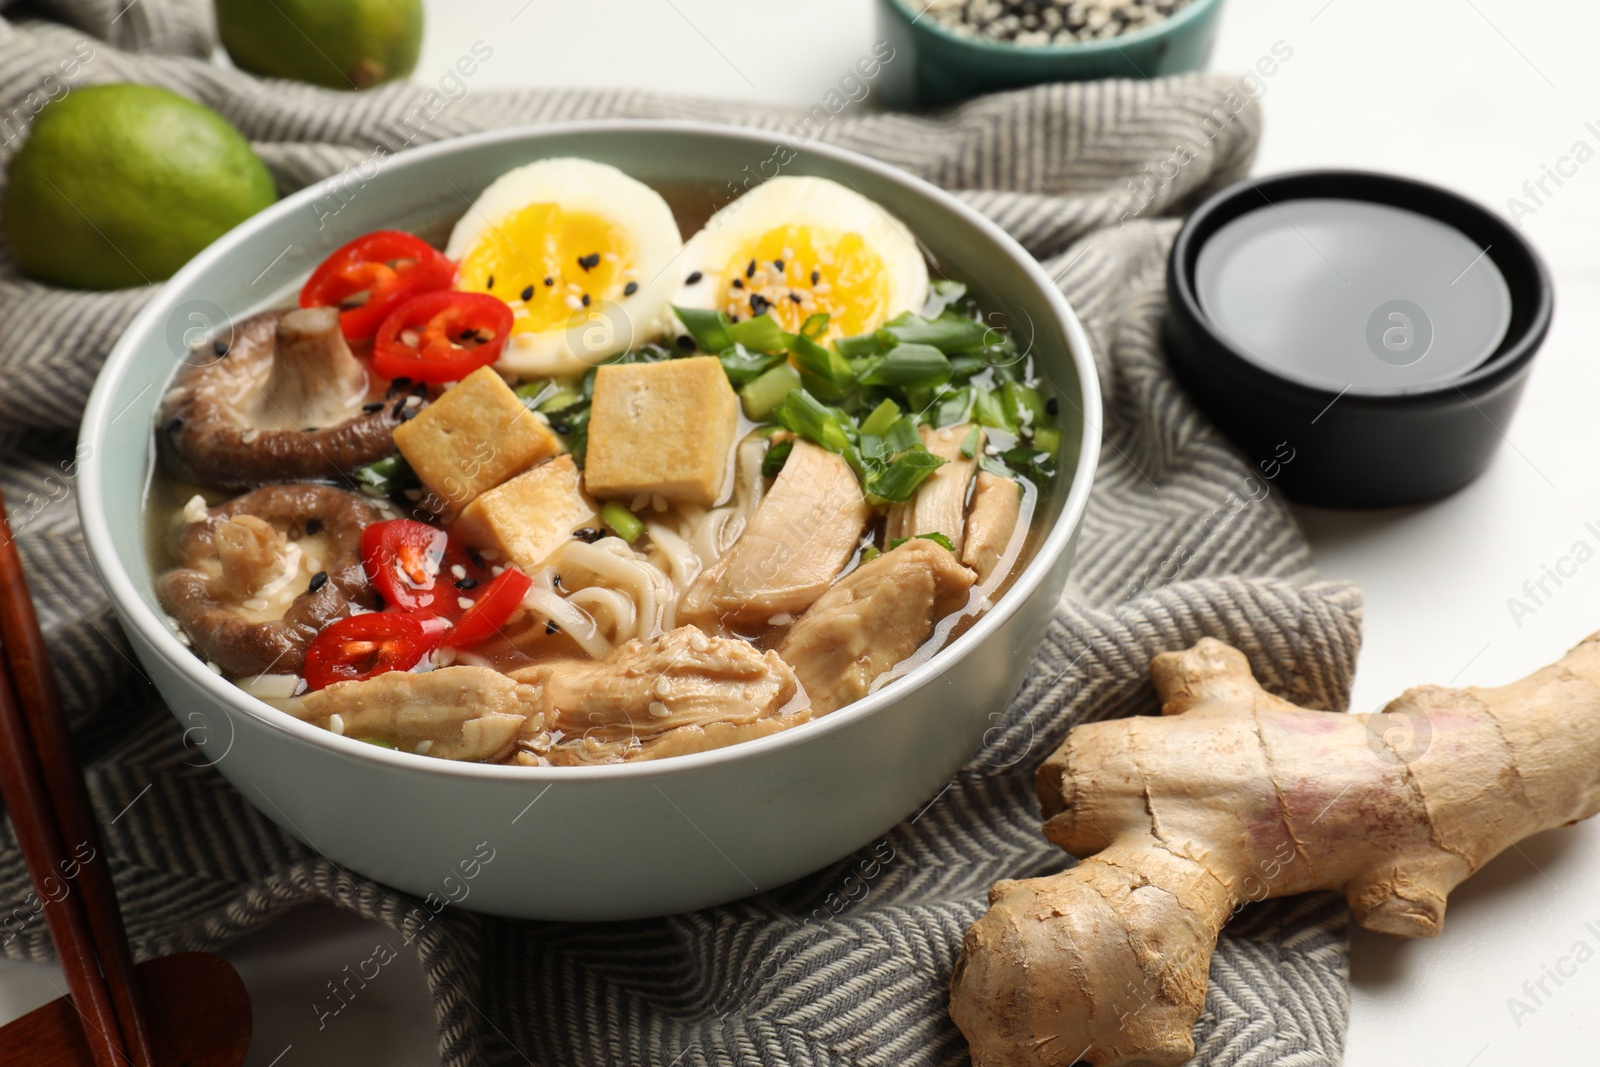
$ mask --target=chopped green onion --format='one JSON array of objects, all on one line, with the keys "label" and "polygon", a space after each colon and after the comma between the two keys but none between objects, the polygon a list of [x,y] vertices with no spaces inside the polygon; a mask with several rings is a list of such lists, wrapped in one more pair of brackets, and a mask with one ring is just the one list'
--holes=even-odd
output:
[{"label": "chopped green onion", "polygon": [[962,282],[946,279],[931,280],[929,297],[922,310],[923,318],[936,319],[949,308],[962,302],[967,292],[967,286]]},{"label": "chopped green onion", "polygon": [[785,351],[788,336],[776,320],[768,313],[726,326],[725,333],[731,344],[741,344],[752,350],[762,352]]},{"label": "chopped green onion", "polygon": [[736,387],[747,384],[765,373],[786,357],[784,352],[770,353],[760,353],[751,351],[741,344],[736,344],[721,353],[719,357],[723,368],[731,383]]},{"label": "chopped green onion", "polygon": [[854,376],[848,362],[837,352],[801,335],[789,335],[788,348],[809,389],[825,400],[838,400],[848,395],[854,385]]},{"label": "chopped green onion", "polygon": [[831,317],[827,312],[816,312],[807,317],[800,330],[801,335],[814,340],[826,331]]},{"label": "chopped green onion", "polygon": [[364,737],[355,739],[382,749],[396,750],[397,746],[389,741],[380,738],[372,737]]},{"label": "chopped green onion", "polygon": [[875,559],[882,555],[882,551],[875,546],[870,545],[862,550],[860,558],[860,563],[864,565],[871,562]]},{"label": "chopped green onion", "polygon": [[548,414],[562,411],[580,404],[587,400],[583,394],[570,388],[563,387],[545,398],[538,406],[536,410],[542,413]]},{"label": "chopped green onion", "polygon": [[888,429],[883,436],[889,451],[893,454],[921,446],[922,440],[914,418],[908,416],[896,420]]},{"label": "chopped green onion", "polygon": [[379,498],[391,496],[407,487],[413,479],[412,470],[402,456],[398,452],[357,468],[352,473],[352,477],[362,492],[366,495]]},{"label": "chopped green onion", "polygon": [[948,381],[951,376],[951,367],[948,358],[936,348],[922,344],[898,344],[860,376],[862,384],[906,388],[935,386]]},{"label": "chopped green onion", "polygon": [[775,478],[781,471],[793,449],[794,443],[793,439],[788,439],[771,445],[763,458],[761,470],[763,476],[769,478]]},{"label": "chopped green onion", "polygon": [[837,412],[824,405],[803,388],[790,391],[775,413],[777,421],[788,429],[832,452],[843,454],[851,443]]},{"label": "chopped green onion", "polygon": [[937,532],[933,532],[916,535],[908,538],[898,538],[890,541],[890,551],[894,550],[910,540],[919,539],[932,541],[949,551],[955,552],[954,545],[945,534]]},{"label": "chopped green onion", "polygon": [[973,377],[990,367],[989,361],[981,356],[964,354],[951,356],[952,380],[959,381],[964,381]]},{"label": "chopped green onion", "polygon": [[931,409],[932,416],[931,421],[936,428],[942,428],[968,421],[973,401],[973,389],[963,387],[954,389],[945,388]]},{"label": "chopped green onion", "polygon": [[988,428],[1004,430],[1009,433],[1016,433],[1016,428],[1007,415],[999,392],[984,388],[975,389],[974,402],[972,416],[978,424]]},{"label": "chopped green onion", "polygon": [[862,435],[882,436],[900,418],[901,408],[891,399],[884,399],[867,417],[861,424],[860,430]]},{"label": "chopped green onion", "polygon": [[1008,418],[1014,426],[1023,428],[1045,425],[1048,420],[1048,416],[1044,398],[1038,389],[1012,381],[1006,381],[1002,387],[1002,401]]},{"label": "chopped green onion", "polygon": [[946,461],[920,445],[916,448],[905,452],[889,463],[887,467],[869,477],[865,486],[870,504],[901,502],[909,499],[919,485]]},{"label": "chopped green onion", "polygon": [[1049,426],[1035,429],[1032,436],[1031,443],[1034,448],[1054,455],[1059,451],[1061,443],[1061,431]]},{"label": "chopped green onion", "polygon": [[632,512],[621,504],[613,501],[605,504],[601,511],[601,520],[622,540],[631,544],[645,532],[645,525]]},{"label": "chopped green onion", "polygon": [[966,436],[960,450],[963,457],[970,459],[975,456],[982,437],[981,429],[978,425],[973,425]]},{"label": "chopped green onion", "polygon": [[528,407],[536,409],[558,385],[553,379],[541,378],[523,383],[514,388],[514,392]]},{"label": "chopped green onion", "polygon": [[673,309],[677,316],[702,352],[719,353],[728,348],[734,343],[728,332],[730,323],[726,314],[720,311],[679,307],[674,304]]},{"label": "chopped green onion", "polygon": [[878,355],[888,347],[876,332],[853,337],[841,338],[834,342],[834,346],[839,353],[849,359]]},{"label": "chopped green onion", "polygon": [[982,348],[991,331],[984,323],[970,319],[951,317],[931,321],[916,317],[901,325],[889,325],[882,331],[893,337],[898,344],[926,344],[947,353],[970,352]]},{"label": "chopped green onion", "polygon": [[801,375],[788,361],[783,361],[753,380],[741,390],[743,413],[753,421],[764,421],[780,406],[791,392],[801,387]]},{"label": "chopped green onion", "polygon": [[1015,447],[1001,454],[1001,458],[1009,468],[1037,484],[1042,485],[1050,481],[1054,476],[1055,455],[1027,447]]}]

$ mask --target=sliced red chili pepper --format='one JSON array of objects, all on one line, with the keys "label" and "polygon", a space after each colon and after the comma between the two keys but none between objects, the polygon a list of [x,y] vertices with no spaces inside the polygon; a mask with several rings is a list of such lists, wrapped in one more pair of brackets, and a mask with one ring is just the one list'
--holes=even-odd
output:
[{"label": "sliced red chili pepper", "polygon": [[341,306],[363,292],[367,293],[364,303],[340,311],[341,331],[349,341],[372,339],[387,315],[399,305],[423,293],[446,289],[454,280],[456,269],[452,262],[422,239],[399,231],[380,230],[351,241],[330,255],[312,274],[300,292],[300,307]]},{"label": "sliced red chili pepper", "polygon": [[339,682],[365,680],[390,671],[407,670],[414,666],[437,645],[445,630],[439,619],[429,616],[384,612],[356,615],[337,620],[322,629],[306,649],[304,672],[309,690],[319,690]]},{"label": "sliced red chili pepper", "polygon": [[489,294],[448,291],[421,294],[394,309],[379,327],[374,344],[373,361],[376,371],[389,378],[408,377],[413,380],[434,383],[458,381],[470,373],[497,360],[511,330],[514,314],[505,302]]},{"label": "sliced red chili pepper", "polygon": [[462,615],[461,600],[487,580],[487,571],[480,557],[450,540],[445,531],[425,523],[408,519],[396,519],[369,524],[362,532],[362,556],[365,574],[384,599],[385,606],[403,612],[423,612],[454,620]]},{"label": "sliced red chili pepper", "polygon": [[489,585],[444,638],[444,644],[450,647],[466,647],[480,643],[495,635],[520,605],[532,585],[532,579],[515,567],[507,567]]}]

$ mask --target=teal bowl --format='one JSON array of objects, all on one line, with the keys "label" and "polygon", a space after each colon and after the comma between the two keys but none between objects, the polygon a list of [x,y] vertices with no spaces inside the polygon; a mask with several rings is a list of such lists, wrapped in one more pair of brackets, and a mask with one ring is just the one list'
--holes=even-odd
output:
[{"label": "teal bowl", "polygon": [[893,50],[891,59],[884,64],[881,85],[884,101],[891,107],[929,107],[954,103],[989,92],[1052,82],[1117,78],[1152,78],[1206,69],[1215,40],[1223,0],[1196,0],[1172,16],[1150,27],[1107,40],[1058,45],[1020,46],[991,39],[958,35],[933,18],[922,16],[928,0],[879,0],[879,35]]}]

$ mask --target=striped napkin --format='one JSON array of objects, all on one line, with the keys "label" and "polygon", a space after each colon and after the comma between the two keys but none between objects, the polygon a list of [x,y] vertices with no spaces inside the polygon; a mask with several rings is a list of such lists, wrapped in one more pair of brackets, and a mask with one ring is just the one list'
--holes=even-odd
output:
[{"label": "striped napkin", "polygon": [[[55,0],[0,20],[0,163],[19,145],[38,106],[86,84],[129,80],[167,87],[216,109],[250,137],[285,193],[380,154],[489,127],[603,117],[702,119],[760,127],[864,151],[949,189],[1011,232],[1053,275],[1087,326],[1106,397],[1101,465],[1071,583],[1021,692],[980,753],[923,814],[855,857],[764,895],[690,915],[610,925],[518,923],[446,908],[416,942],[438,1013],[440,1057],[445,1065],[933,1065],[965,1062],[966,1046],[945,1012],[949,977],[965,928],[981,914],[992,881],[1056,871],[1071,861],[1040,837],[1032,771],[1075,722],[1155,710],[1147,661],[1210,634],[1244,649],[1266,687],[1306,706],[1343,707],[1359,640],[1360,598],[1353,586],[1317,580],[1306,544],[1268,478],[1224,443],[1173,382],[1160,351],[1165,256],[1183,208],[1248,169],[1260,131],[1256,106],[1238,107],[1238,79],[1214,76],[1053,86],[992,96],[934,116],[887,114],[865,105],[803,112],[624,91],[479,91],[463,66],[358,95],[252,78],[211,61],[210,0]],[[73,504],[73,441],[83,401],[108,350],[153,289],[77,294],[22,280],[0,250],[0,476],[79,734],[132,938],[140,956],[226,946],[297,905],[321,899],[393,926],[419,901],[347,874],[279,830],[194,754],[131,658],[87,562]],[[1342,901],[1325,894],[1256,906],[1238,916],[1222,937],[1198,1034],[1198,1065],[1332,1067],[1340,1062],[1347,1013],[1346,916]],[[43,960],[50,951],[10,829],[0,835],[0,944],[9,955]],[[847,874],[871,870],[864,895],[841,889]],[[311,1039],[292,1062],[326,1063]],[[327,991],[305,990],[314,1011]]]}]

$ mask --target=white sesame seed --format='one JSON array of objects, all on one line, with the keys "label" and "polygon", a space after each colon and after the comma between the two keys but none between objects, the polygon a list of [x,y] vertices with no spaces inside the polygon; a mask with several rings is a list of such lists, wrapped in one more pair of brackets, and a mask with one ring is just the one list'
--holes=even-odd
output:
[{"label": "white sesame seed", "polygon": [[460,564],[456,564],[451,566],[451,575],[457,580],[464,580],[466,577],[466,570],[464,566]]},{"label": "white sesame seed", "polygon": [[470,609],[473,605],[473,601],[471,599],[464,597],[458,597],[458,606],[464,610]]},{"label": "white sesame seed", "polygon": [[328,727],[331,732],[339,736],[343,736],[345,732],[345,723],[342,715],[335,713],[329,717]]},{"label": "white sesame seed", "polygon": [[426,755],[430,752],[434,742],[431,739],[418,742],[414,750],[417,755]]}]

